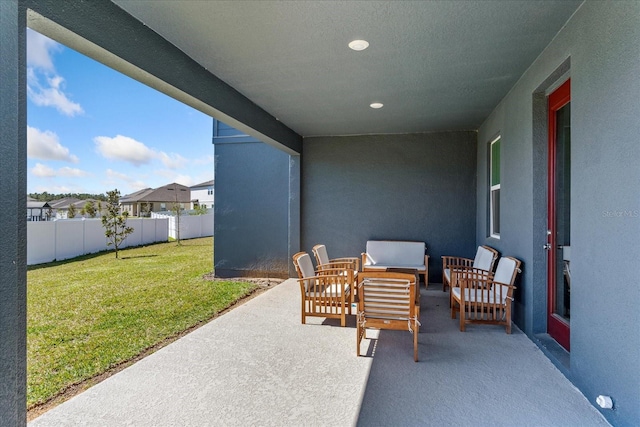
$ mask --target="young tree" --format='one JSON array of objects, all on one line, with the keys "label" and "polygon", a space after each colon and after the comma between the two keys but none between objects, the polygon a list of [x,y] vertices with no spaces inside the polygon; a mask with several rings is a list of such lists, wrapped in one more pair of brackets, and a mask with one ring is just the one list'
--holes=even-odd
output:
[{"label": "young tree", "polygon": [[107,192],[106,212],[102,217],[102,224],[105,229],[105,235],[108,239],[107,244],[109,246],[113,245],[114,246],[116,258],[118,258],[118,250],[121,244],[126,238],[130,234],[135,230],[125,224],[128,216],[128,212],[120,212],[119,201],[120,193],[116,188],[115,190]]},{"label": "young tree", "polygon": [[149,203],[145,202],[141,202],[140,205],[139,217],[148,217],[150,212],[150,208]]},{"label": "young tree", "polygon": [[90,216],[90,218],[95,218],[96,216],[96,209],[93,202],[89,201],[87,202],[86,202],[82,210],[84,215],[86,214]]},{"label": "young tree", "polygon": [[67,215],[67,218],[71,219],[76,217],[76,209],[74,204],[70,204],[69,207]]},{"label": "young tree", "polygon": [[193,215],[204,215],[208,213],[208,209],[207,209],[206,205],[196,205],[195,207],[194,205]]},{"label": "young tree", "polygon": [[182,205],[180,202],[178,191],[183,191],[185,190],[178,189],[176,184],[174,182],[174,202],[171,209],[175,215],[175,229],[177,245],[181,247],[180,232],[180,225],[182,213]]},{"label": "young tree", "polygon": [[175,228],[175,232],[177,244],[179,246],[181,245],[180,236],[180,221],[182,213],[182,208],[180,203],[176,201],[172,206],[171,210],[172,210],[175,215],[174,220]]}]

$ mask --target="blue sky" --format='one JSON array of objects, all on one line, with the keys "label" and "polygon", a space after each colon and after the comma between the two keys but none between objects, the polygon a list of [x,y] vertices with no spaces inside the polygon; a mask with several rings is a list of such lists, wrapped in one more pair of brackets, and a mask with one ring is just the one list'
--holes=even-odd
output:
[{"label": "blue sky", "polygon": [[212,143],[212,118],[91,59],[30,29],[27,35],[27,142],[28,192],[71,193],[104,193],[115,188],[123,195],[148,187],[154,188],[174,182],[189,186],[214,179],[214,151]]}]

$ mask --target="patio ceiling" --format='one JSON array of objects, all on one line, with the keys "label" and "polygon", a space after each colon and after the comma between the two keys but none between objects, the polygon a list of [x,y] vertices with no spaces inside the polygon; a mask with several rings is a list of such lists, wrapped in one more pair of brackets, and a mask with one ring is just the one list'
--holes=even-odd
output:
[{"label": "patio ceiling", "polygon": [[[167,1],[113,0],[121,7],[301,136],[377,134],[477,129],[583,1],[517,1],[324,1],[320,2],[248,1]],[[355,39],[366,39],[371,45],[361,53],[350,50],[346,44]],[[378,111],[368,106],[373,102],[385,103]]]}]

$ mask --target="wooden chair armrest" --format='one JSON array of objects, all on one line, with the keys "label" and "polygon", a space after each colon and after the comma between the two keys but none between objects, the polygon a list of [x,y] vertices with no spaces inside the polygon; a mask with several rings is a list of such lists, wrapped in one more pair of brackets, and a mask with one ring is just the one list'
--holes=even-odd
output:
[{"label": "wooden chair armrest", "polygon": [[443,264],[443,268],[448,268],[448,266],[461,266],[472,267],[473,265],[474,260],[467,258],[451,256],[442,256]]},{"label": "wooden chair armrest", "polygon": [[329,270],[338,270],[342,271],[347,270],[355,270],[355,266],[354,262],[350,261],[343,261],[341,262],[331,262],[324,264],[319,264],[316,269],[316,272],[320,271]]},{"label": "wooden chair armrest", "polygon": [[450,278],[451,287],[458,287],[463,288],[468,281],[477,282],[482,282],[482,288],[489,288],[492,280],[494,276],[493,272],[471,267],[455,266],[450,266]]},{"label": "wooden chair armrest", "polygon": [[361,264],[364,269],[364,265],[366,265],[366,262],[368,258],[368,254],[366,252],[364,252],[362,253],[361,254],[362,261]]},{"label": "wooden chair armrest", "polygon": [[451,274],[464,274],[484,276],[488,276],[489,280],[493,278],[494,274],[493,272],[469,266],[460,266],[452,265],[454,266],[449,266]]},{"label": "wooden chair armrest", "polygon": [[354,264],[354,268],[355,270],[359,270],[359,268],[360,258],[356,257],[344,257],[340,258],[330,259],[329,262],[332,263],[336,262],[343,263],[349,262]]}]

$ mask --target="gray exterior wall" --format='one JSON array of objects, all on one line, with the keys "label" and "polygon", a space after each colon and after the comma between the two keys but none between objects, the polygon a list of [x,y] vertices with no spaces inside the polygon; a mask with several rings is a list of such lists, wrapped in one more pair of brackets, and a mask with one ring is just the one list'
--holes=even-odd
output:
[{"label": "gray exterior wall", "polygon": [[24,9],[20,8],[17,1],[0,1],[0,115],[2,122],[0,129],[0,186],[3,190],[2,200],[3,207],[0,211],[0,223],[3,228],[3,236],[0,240],[0,426],[26,426],[26,217],[24,207],[26,203],[26,67],[20,65],[25,64],[26,40]]},{"label": "gray exterior wall", "polygon": [[263,143],[255,141],[237,143],[215,142],[215,180],[216,186],[214,208],[214,262],[215,274],[220,277],[255,276],[288,277],[290,261],[289,228],[289,197],[290,155]]},{"label": "gray exterior wall", "polygon": [[[546,261],[542,246],[546,240],[546,114],[545,93],[568,69],[572,86],[571,252],[572,287],[571,296],[571,352],[555,359],[553,348],[542,347],[592,403],[599,394],[612,396],[616,410],[603,410],[604,414],[613,425],[638,425],[640,418],[640,289],[638,282],[640,219],[640,100],[640,2],[586,2],[525,74],[478,131],[478,197],[477,244],[491,244],[505,255],[513,255],[525,261],[517,298],[516,323],[535,341],[544,342],[546,329]],[[487,238],[487,143],[498,133],[502,135],[501,240]]]},{"label": "gray exterior wall", "polygon": [[302,162],[302,250],[310,252],[314,244],[326,244],[330,257],[359,256],[365,249],[366,241],[370,239],[413,240],[426,242],[430,258],[430,281],[441,282],[441,255],[473,256],[475,252],[476,171],[476,132],[442,132],[421,134],[305,138]]}]

